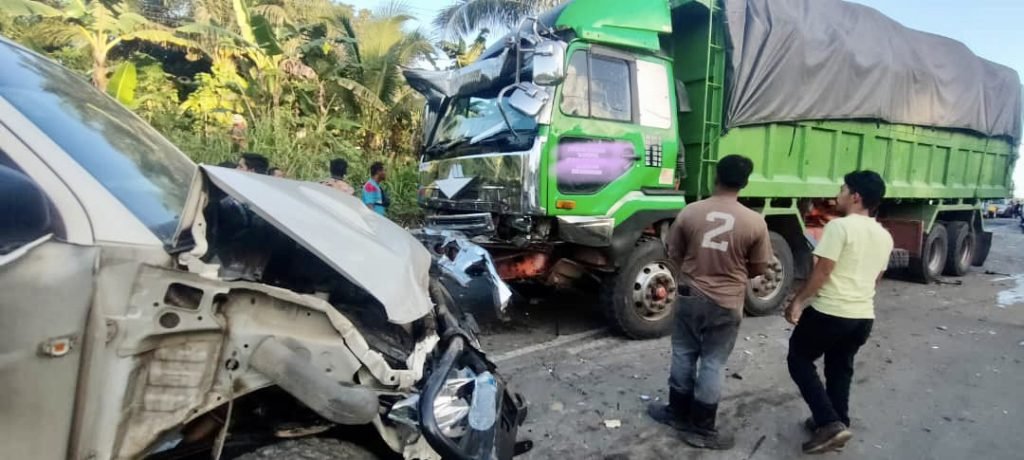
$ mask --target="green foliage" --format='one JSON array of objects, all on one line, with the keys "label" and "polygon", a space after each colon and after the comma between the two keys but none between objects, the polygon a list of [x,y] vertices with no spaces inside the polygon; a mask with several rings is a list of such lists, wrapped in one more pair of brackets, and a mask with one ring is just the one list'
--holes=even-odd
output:
[{"label": "green foliage", "polygon": [[405,82],[400,69],[431,58],[434,48],[424,34],[406,29],[412,17],[398,3],[376,13],[353,16],[352,8],[329,0],[168,0],[143,2],[135,0],[0,0],[0,33],[41,52],[82,73],[90,74],[96,84],[149,122],[198,162],[210,164],[237,160],[230,134],[233,116],[242,115],[246,121],[246,150],[263,154],[294,179],[319,181],[327,177],[330,158],[343,157],[351,164],[349,181],[359,190],[373,161],[385,161],[390,172],[385,186],[392,198],[391,218],[404,224],[417,222],[417,150],[423,101]]},{"label": "green foliage", "polygon": [[135,93],[138,82],[137,79],[137,69],[133,62],[127,61],[119,65],[114,72],[107,89],[108,93],[124,105],[130,108],[135,107]]},{"label": "green foliage", "polygon": [[181,105],[182,113],[192,116],[195,121],[196,130],[201,131],[211,129],[218,129],[230,126],[232,115],[245,112],[245,92],[249,85],[248,81],[239,75],[233,61],[226,59],[218,59],[213,62],[211,73],[200,73],[196,75],[197,89],[189,95]]}]

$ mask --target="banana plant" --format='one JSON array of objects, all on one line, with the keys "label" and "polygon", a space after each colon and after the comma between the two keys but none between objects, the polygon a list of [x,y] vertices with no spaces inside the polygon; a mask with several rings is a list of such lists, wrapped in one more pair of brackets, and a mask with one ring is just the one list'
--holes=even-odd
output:
[{"label": "banana plant", "polygon": [[70,46],[88,50],[92,60],[92,82],[99,89],[106,90],[108,85],[108,58],[112,50],[123,42],[134,40],[141,40],[165,46],[175,46],[188,49],[195,47],[194,43],[176,34],[175,30],[155,24],[138,14],[127,10],[120,3],[95,0],[66,0],[57,8],[35,0],[0,0],[0,11],[16,17],[31,17],[48,19],[49,30],[47,36],[50,46]]}]

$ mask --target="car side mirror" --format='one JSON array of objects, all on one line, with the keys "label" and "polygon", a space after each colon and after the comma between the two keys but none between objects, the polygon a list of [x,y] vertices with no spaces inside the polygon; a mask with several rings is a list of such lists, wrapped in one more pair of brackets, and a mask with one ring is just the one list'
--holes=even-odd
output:
[{"label": "car side mirror", "polygon": [[537,44],[533,52],[532,75],[533,83],[540,86],[554,86],[559,84],[565,79],[565,57],[567,49],[565,42],[553,40],[544,40]]},{"label": "car side mirror", "polygon": [[36,240],[52,231],[54,225],[48,198],[31,179],[19,171],[0,164],[0,214],[3,218],[0,228],[0,254],[5,254],[25,244]]}]

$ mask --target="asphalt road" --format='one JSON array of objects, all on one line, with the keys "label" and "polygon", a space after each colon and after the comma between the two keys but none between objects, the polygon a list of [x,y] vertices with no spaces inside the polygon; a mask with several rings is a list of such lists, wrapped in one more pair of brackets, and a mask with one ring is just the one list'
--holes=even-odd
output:
[{"label": "asphalt road", "polygon": [[[670,347],[669,340],[628,341],[605,332],[591,295],[581,292],[561,296],[556,301],[527,302],[510,325],[487,329],[483,341],[502,372],[529,401],[530,414],[520,436],[535,441],[535,449],[522,457],[529,459],[651,459],[674,458],[741,459],[789,459],[801,456],[799,446],[806,436],[800,425],[809,414],[789,376],[784,362],[791,328],[780,316],[745,319],[728,369],[720,417],[724,427],[735,432],[738,445],[731,451],[711,452],[692,449],[680,441],[673,431],[648,419],[644,410],[649,401],[665,400]],[[872,337],[857,357],[851,409],[854,438],[842,452],[824,454],[829,459],[1024,459],[1024,292],[1024,236],[1013,220],[989,221],[988,226],[997,233],[988,264],[961,279],[964,285],[923,285],[893,280],[882,281],[877,299],[877,319]]]}]

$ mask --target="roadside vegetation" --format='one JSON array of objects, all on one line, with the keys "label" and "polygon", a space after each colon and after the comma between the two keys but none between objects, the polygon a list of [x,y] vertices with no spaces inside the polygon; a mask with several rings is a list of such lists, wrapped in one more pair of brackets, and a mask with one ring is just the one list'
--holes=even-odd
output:
[{"label": "roadside vegetation", "polygon": [[349,181],[357,186],[366,180],[370,163],[384,160],[390,171],[387,185],[394,202],[390,216],[403,224],[414,224],[420,216],[416,204],[416,169],[423,100],[403,81],[401,67],[451,68],[469,64],[483,51],[489,30],[471,27],[470,23],[505,28],[546,2],[456,0],[436,18],[434,31],[410,28],[413,17],[404,3],[384,3],[375,11],[361,10],[329,0],[0,0],[0,33],[71,68],[147,120],[197,162],[211,164],[238,159],[229,134],[233,115],[241,114],[247,122],[245,150],[262,154],[293,178],[312,181],[326,178],[329,159],[339,157],[349,160]]}]

